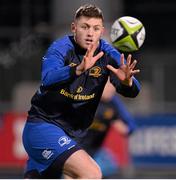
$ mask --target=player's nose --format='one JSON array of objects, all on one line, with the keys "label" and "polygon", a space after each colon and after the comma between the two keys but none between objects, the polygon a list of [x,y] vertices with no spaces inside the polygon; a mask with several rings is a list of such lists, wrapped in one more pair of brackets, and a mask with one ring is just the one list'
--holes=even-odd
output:
[{"label": "player's nose", "polygon": [[89,36],[93,36],[93,29],[91,28],[88,29],[88,34]]}]

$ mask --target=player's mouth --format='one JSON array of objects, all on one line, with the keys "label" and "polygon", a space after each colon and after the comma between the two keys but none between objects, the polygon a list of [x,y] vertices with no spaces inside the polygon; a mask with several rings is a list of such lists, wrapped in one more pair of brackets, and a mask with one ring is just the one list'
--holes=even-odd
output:
[{"label": "player's mouth", "polygon": [[92,44],[93,42],[93,40],[91,39],[87,39],[85,40],[86,44]]}]

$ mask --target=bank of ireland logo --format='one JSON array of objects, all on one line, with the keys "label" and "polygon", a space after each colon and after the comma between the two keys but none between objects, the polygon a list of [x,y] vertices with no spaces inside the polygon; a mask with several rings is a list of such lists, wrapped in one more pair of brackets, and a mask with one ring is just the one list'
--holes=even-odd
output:
[{"label": "bank of ireland logo", "polygon": [[83,87],[81,86],[80,85],[76,91],[77,93],[81,93],[83,91]]},{"label": "bank of ireland logo", "polygon": [[98,77],[102,75],[101,72],[101,68],[98,66],[94,66],[96,67],[92,67],[89,71],[89,76]]},{"label": "bank of ireland logo", "polygon": [[71,138],[70,140],[67,136],[63,136],[59,138],[58,142],[61,147],[63,147],[65,145],[69,144],[71,142]]}]

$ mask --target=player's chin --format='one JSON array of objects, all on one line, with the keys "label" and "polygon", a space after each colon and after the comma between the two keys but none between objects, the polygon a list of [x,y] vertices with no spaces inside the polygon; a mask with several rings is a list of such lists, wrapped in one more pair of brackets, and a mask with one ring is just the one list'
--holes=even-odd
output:
[{"label": "player's chin", "polygon": [[93,42],[86,42],[85,45],[86,48],[90,47],[90,46],[98,43],[91,41]]},{"label": "player's chin", "polygon": [[82,44],[82,46],[83,49],[88,49],[88,48],[90,45],[90,43],[86,43]]}]

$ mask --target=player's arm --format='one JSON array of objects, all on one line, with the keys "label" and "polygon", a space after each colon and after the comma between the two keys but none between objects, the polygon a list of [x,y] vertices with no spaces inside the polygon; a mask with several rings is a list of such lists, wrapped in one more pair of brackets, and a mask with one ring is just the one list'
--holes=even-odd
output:
[{"label": "player's arm", "polygon": [[122,101],[117,96],[113,96],[112,101],[116,108],[119,115],[119,117],[121,120],[122,121],[125,123],[128,128],[128,134],[131,134],[136,128],[136,123],[133,117],[128,110]]},{"label": "player's arm", "polygon": [[52,48],[50,48],[47,52],[43,58],[42,63],[42,84],[45,86],[57,85],[66,83],[70,81],[76,77],[76,71],[75,73],[76,67],[72,67],[68,65],[67,66],[63,65],[65,64],[64,56],[56,49]]},{"label": "player's arm", "polygon": [[116,87],[116,91],[124,96],[129,97],[136,97],[140,90],[140,84],[136,78],[133,76],[138,73],[139,73],[139,70],[135,70],[135,67],[137,62],[135,61],[131,61],[131,56],[128,57],[128,62],[126,62],[126,60],[124,57],[124,55],[122,55],[112,46],[107,42],[103,40],[102,39],[102,44],[101,48],[106,54],[108,58],[108,62],[107,67],[109,69],[110,73],[110,80],[112,84]]},{"label": "player's arm", "polygon": [[81,63],[78,65],[74,67],[70,67],[69,65],[65,66],[65,62],[63,54],[58,51],[58,50],[54,48],[50,48],[46,54],[43,58],[42,65],[42,82],[44,86],[53,86],[53,85],[57,86],[68,82],[73,80],[76,77],[80,75],[93,66],[96,62],[99,59],[103,56],[103,52],[98,53],[95,57],[94,54],[94,53],[96,49],[97,45],[95,44],[89,47]]},{"label": "player's arm", "polygon": [[125,136],[128,135],[129,135],[129,126],[128,128],[127,124],[125,124],[120,118],[115,120],[114,120],[112,124],[112,125],[120,134]]}]

